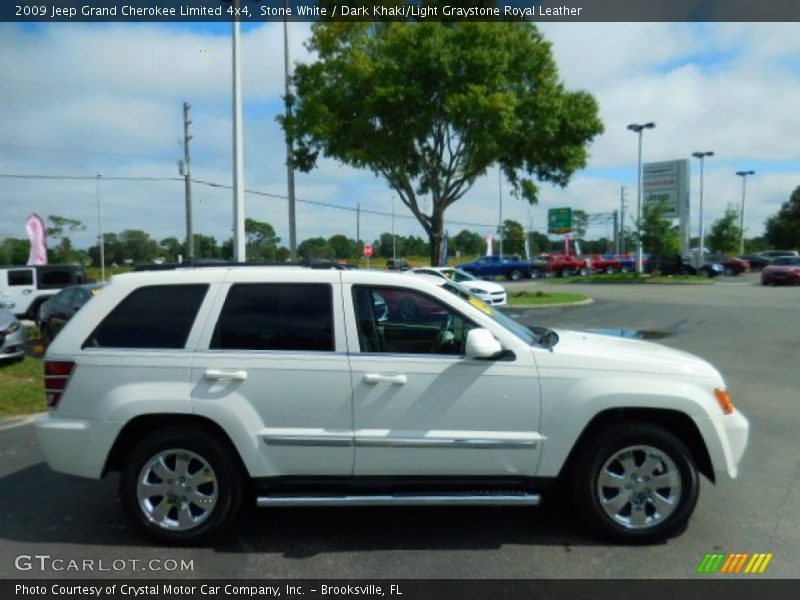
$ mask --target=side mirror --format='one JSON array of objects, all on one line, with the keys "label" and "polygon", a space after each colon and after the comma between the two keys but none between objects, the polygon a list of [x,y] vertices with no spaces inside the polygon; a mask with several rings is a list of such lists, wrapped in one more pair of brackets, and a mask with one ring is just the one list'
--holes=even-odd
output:
[{"label": "side mirror", "polygon": [[500,343],[492,334],[489,330],[482,328],[476,328],[469,331],[466,338],[465,349],[466,356],[472,358],[490,358],[502,355],[503,349]]}]

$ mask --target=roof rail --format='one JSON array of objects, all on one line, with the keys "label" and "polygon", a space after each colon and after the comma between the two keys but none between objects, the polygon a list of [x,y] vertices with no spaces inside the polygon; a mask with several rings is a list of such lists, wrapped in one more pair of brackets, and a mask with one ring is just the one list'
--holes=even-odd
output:
[{"label": "roof rail", "polygon": [[134,267],[134,271],[155,271],[193,268],[216,267],[304,267],[314,269],[332,269],[343,270],[350,267],[341,264],[333,260],[325,259],[317,259],[287,262],[242,262],[228,261],[221,259],[188,259],[178,263],[149,263],[138,264]]}]

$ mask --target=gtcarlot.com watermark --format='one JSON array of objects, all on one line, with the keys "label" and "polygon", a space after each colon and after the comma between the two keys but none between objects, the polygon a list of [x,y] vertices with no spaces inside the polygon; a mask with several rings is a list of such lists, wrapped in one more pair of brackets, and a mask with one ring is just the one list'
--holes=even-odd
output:
[{"label": "gtcarlot.com watermark", "polygon": [[194,571],[193,560],[162,558],[143,559],[127,558],[110,559],[106,558],[83,558],[77,559],[57,557],[46,554],[23,554],[15,557],[14,566],[19,571],[52,572],[173,572],[189,572]]}]

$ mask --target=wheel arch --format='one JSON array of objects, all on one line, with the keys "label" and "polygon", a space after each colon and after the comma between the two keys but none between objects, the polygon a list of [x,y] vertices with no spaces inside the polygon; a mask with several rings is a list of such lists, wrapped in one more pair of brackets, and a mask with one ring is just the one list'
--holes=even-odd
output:
[{"label": "wheel arch", "polygon": [[159,429],[170,427],[182,427],[193,428],[201,431],[206,435],[212,436],[222,443],[227,446],[240,468],[243,477],[249,479],[250,475],[238,450],[229,435],[219,424],[208,418],[196,415],[186,414],[166,413],[168,414],[150,414],[137,416],[126,423],[117,436],[110,450],[102,472],[102,476],[113,471],[120,471],[125,457],[143,437]]},{"label": "wheel arch", "polygon": [[702,435],[691,417],[684,413],[676,410],[648,408],[621,407],[607,409],[594,416],[584,428],[573,446],[558,475],[559,479],[569,474],[581,449],[594,434],[611,425],[627,422],[643,422],[661,426],[671,432],[686,445],[694,460],[698,471],[713,483],[715,482],[715,475],[709,452]]}]

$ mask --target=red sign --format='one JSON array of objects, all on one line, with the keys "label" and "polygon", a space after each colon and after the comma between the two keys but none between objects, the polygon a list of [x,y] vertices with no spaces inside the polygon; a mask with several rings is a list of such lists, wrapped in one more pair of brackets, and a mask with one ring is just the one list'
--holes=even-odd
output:
[{"label": "red sign", "polygon": [[364,254],[365,257],[369,258],[373,256],[373,248],[372,244],[366,243],[364,246],[363,250]]}]

